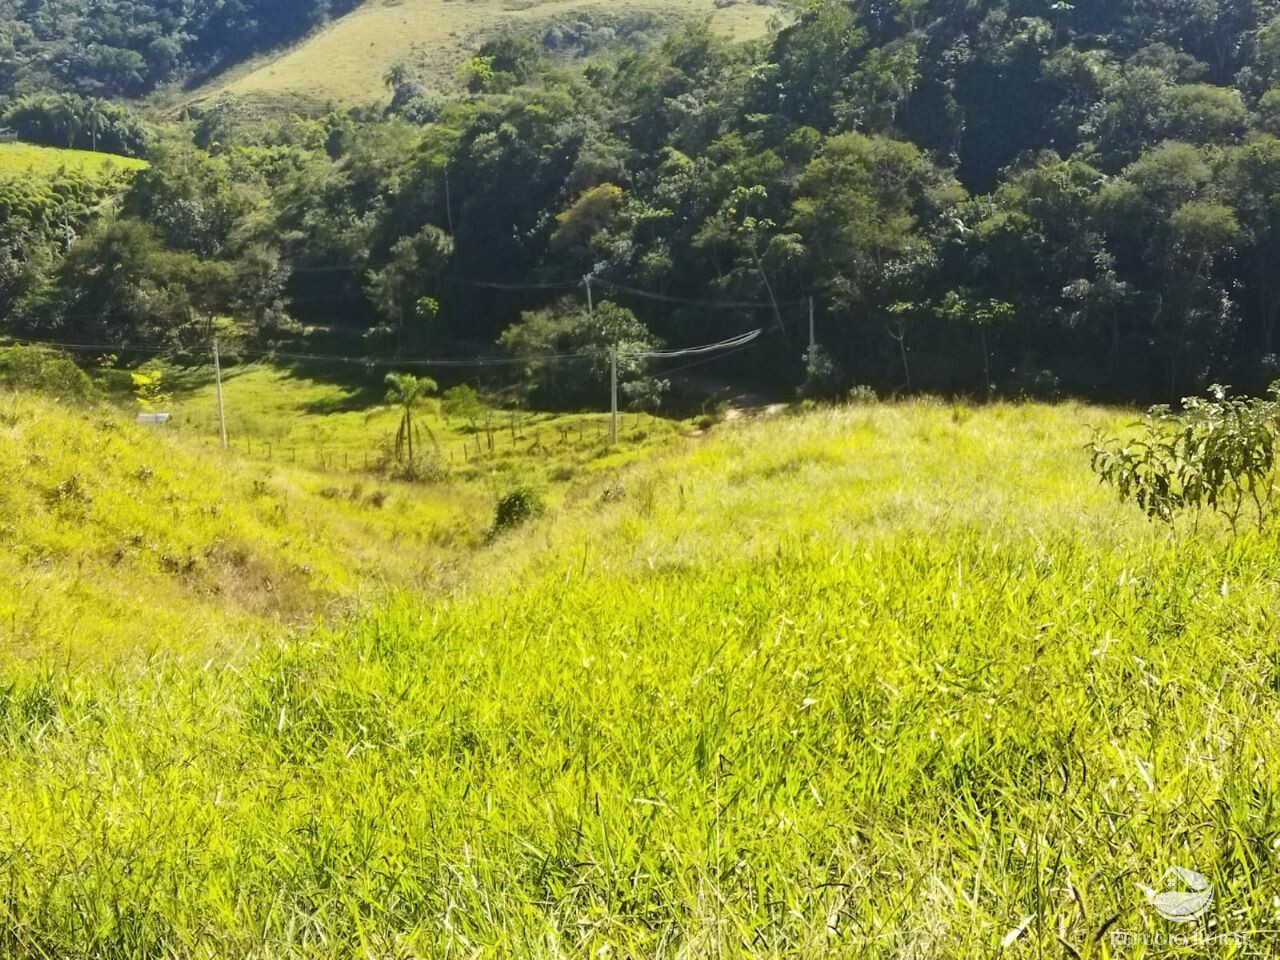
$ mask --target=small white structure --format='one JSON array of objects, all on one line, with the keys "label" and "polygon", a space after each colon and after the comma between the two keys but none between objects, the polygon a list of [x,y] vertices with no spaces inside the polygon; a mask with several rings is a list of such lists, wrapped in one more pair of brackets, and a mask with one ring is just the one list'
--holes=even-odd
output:
[{"label": "small white structure", "polygon": [[169,423],[173,417],[168,413],[153,413],[145,412],[137,414],[136,421],[139,424],[152,425],[164,425]]}]

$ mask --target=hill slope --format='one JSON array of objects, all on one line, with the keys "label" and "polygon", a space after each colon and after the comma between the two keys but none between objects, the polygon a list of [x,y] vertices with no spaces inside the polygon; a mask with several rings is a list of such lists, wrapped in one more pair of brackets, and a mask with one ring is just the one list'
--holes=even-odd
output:
[{"label": "hill slope", "polygon": [[396,3],[368,0],[355,11],[335,21],[293,49],[238,70],[201,92],[204,97],[223,91],[261,101],[295,105],[351,104],[382,99],[386,94],[384,78],[389,67],[402,61],[412,64],[434,85],[447,85],[458,66],[487,38],[506,30],[536,36],[553,23],[595,18],[607,23],[609,18],[624,15],[632,19],[649,15],[668,23],[707,17],[715,30],[739,40],[764,36],[777,7],[745,0],[723,7],[710,0],[648,0],[624,6],[608,0],[405,0]]},{"label": "hill slope", "polygon": [[207,655],[219,648],[234,648],[280,624],[308,617],[389,583],[424,582],[443,553],[440,543],[465,541],[468,520],[477,538],[489,518],[489,500],[454,490],[439,490],[430,498],[412,495],[397,484],[369,483],[367,490],[281,465],[245,464],[234,458],[194,448],[160,431],[138,427],[107,407],[78,408],[24,394],[0,393],[0,579],[11,587],[0,594],[0,658],[43,656],[79,661],[149,653],[158,649]]},{"label": "hill slope", "polygon": [[50,176],[61,170],[95,177],[108,175],[113,172],[137,170],[146,167],[145,161],[105,153],[40,146],[18,142],[0,143],[0,177]]},{"label": "hill slope", "polygon": [[144,676],[22,674],[1,703],[0,820],[11,855],[0,867],[0,942],[10,955],[331,957],[358,949],[375,956],[655,957],[984,956],[997,954],[1094,956],[1106,930],[1164,932],[1136,884],[1156,884],[1169,863],[1195,865],[1215,885],[1218,931],[1267,927],[1275,893],[1269,862],[1280,828],[1273,802],[1280,765],[1272,730],[1279,703],[1274,650],[1278,588],[1272,543],[1249,535],[1228,547],[1211,529],[1170,537],[1114,503],[1091,479],[1081,447],[1087,422],[1119,419],[1080,407],[995,406],[975,412],[919,403],[837,411],[730,428],[638,468],[599,498],[585,499],[485,556],[492,587],[430,605],[408,597],[345,627],[270,646],[236,670],[155,663]]}]

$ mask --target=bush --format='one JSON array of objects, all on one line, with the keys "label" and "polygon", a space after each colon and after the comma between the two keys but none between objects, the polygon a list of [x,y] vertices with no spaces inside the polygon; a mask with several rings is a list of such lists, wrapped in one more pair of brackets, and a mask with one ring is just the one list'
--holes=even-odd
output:
[{"label": "bush", "polygon": [[11,389],[38,392],[61,401],[85,404],[97,399],[97,391],[86,375],[68,355],[56,350],[39,346],[11,346],[0,349],[0,383]]},{"label": "bush", "polygon": [[543,498],[539,492],[529,487],[517,487],[499,498],[495,509],[494,533],[499,533],[521,526],[541,514],[545,508]]},{"label": "bush", "polygon": [[800,399],[828,399],[837,395],[844,380],[844,374],[833,356],[820,345],[815,345],[805,353],[805,379],[796,391]]},{"label": "bush", "polygon": [[1276,515],[1276,447],[1280,432],[1280,384],[1274,384],[1269,399],[1228,399],[1226,387],[1212,386],[1209,399],[1186,398],[1182,412],[1172,412],[1166,407],[1154,407],[1144,422],[1142,434],[1133,439],[1095,437],[1090,445],[1092,467],[1102,481],[1116,487],[1123,500],[1136,502],[1150,518],[1171,524],[1179,513],[1207,508],[1223,516],[1234,532],[1242,518],[1252,515],[1259,531]]},{"label": "bush", "polygon": [[433,452],[425,454],[415,454],[414,458],[392,463],[388,472],[390,479],[407,482],[439,483],[448,479],[448,469],[441,457]]},{"label": "bush", "polygon": [[1059,398],[1061,386],[1059,377],[1050,370],[1040,368],[1025,362],[1012,371],[1009,385],[1014,395],[1024,399],[1046,400],[1055,400]]}]

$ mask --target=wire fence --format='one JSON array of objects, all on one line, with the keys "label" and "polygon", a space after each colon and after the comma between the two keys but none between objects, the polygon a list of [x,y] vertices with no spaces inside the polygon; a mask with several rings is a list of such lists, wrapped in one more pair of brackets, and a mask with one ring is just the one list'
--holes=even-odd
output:
[{"label": "wire fence", "polygon": [[[607,414],[560,423],[554,420],[539,422],[515,419],[478,426],[462,436],[452,432],[444,437],[420,429],[415,443],[417,459],[435,458],[445,468],[492,466],[514,460],[550,460],[567,454],[608,448],[609,426]],[[246,458],[327,472],[388,473],[403,465],[405,457],[397,458],[390,434],[372,438],[366,443],[338,440],[285,438],[273,439],[232,434],[228,440],[228,450]],[[671,431],[671,425],[646,412],[620,413],[619,441],[643,442],[654,430]],[[176,433],[195,440],[211,450],[220,447],[216,423],[209,425],[198,421],[172,422],[154,429]]]}]

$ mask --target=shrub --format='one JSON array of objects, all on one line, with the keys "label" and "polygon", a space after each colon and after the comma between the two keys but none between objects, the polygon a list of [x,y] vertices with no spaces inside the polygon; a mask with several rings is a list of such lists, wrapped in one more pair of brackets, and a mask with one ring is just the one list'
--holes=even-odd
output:
[{"label": "shrub", "polygon": [[523,486],[514,489],[500,497],[496,506],[493,532],[498,533],[520,526],[541,514],[546,508],[541,494],[531,487]]},{"label": "shrub", "polygon": [[704,405],[703,414],[697,419],[697,426],[702,430],[708,430],[726,420],[730,409],[728,403],[722,400],[715,403],[708,408]]},{"label": "shrub", "polygon": [[854,405],[869,405],[877,403],[879,399],[875,389],[862,383],[851,388],[848,392],[846,399],[849,404]]},{"label": "shrub", "polygon": [[1123,500],[1136,502],[1150,518],[1171,524],[1179,513],[1207,508],[1223,516],[1235,532],[1240,520],[1251,513],[1259,531],[1275,516],[1275,455],[1280,426],[1280,383],[1271,386],[1270,399],[1228,399],[1226,386],[1211,386],[1209,399],[1186,398],[1181,412],[1172,412],[1166,407],[1153,407],[1142,425],[1142,434],[1131,440],[1095,436],[1090,445],[1092,468],[1104,482],[1116,487]]},{"label": "shrub", "polygon": [[0,383],[12,389],[38,392],[64,402],[89,403],[97,398],[97,391],[86,375],[67,354],[41,346],[16,346],[0,348]]},{"label": "shrub", "polygon": [[805,353],[805,377],[797,392],[801,399],[826,399],[836,396],[844,380],[844,374],[832,355],[820,345],[814,345]]},{"label": "shrub", "polygon": [[1060,396],[1060,378],[1050,370],[1040,368],[1028,363],[1024,363],[1015,368],[1012,372],[1010,380],[1010,387],[1014,395],[1025,399],[1054,400]]},{"label": "shrub", "polygon": [[448,479],[448,469],[439,455],[432,453],[430,454],[416,454],[413,458],[392,464],[388,475],[391,479],[406,482],[440,483]]}]

